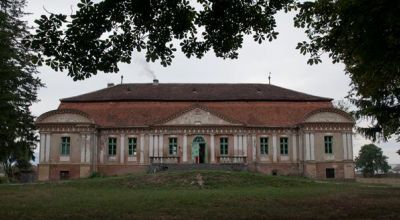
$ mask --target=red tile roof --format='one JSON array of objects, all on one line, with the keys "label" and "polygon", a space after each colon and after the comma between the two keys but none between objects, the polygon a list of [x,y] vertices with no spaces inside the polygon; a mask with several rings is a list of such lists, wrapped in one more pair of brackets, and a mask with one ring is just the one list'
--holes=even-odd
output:
[{"label": "red tile roof", "polygon": [[332,99],[314,96],[268,84],[160,84],[156,85],[150,84],[124,84],[69,98],[62,99],[58,110],[73,109],[86,113],[100,127],[128,127],[157,125],[180,115],[197,106],[207,110],[211,113],[236,124],[241,124],[249,126],[286,127],[295,126],[302,122],[305,116],[311,112],[325,108],[333,108],[331,103]]},{"label": "red tile roof", "polygon": [[319,102],[317,101],[328,102],[333,100],[329,98],[319,97],[287,89],[273,85],[267,84],[171,84],[167,83],[165,84],[122,84],[114,86],[78,96],[62,99],[61,102],[91,102],[124,101],[284,101],[301,102],[308,101]]},{"label": "red tile roof", "polygon": [[[163,120],[170,118],[191,108],[195,105],[199,105],[198,102],[141,102],[137,101],[133,102],[92,102],[88,103],[76,102],[62,102],[58,109],[75,109],[87,113],[94,122],[102,127],[121,127],[150,126],[158,123]],[[250,102],[237,101],[239,102],[203,102],[199,104],[205,108],[224,117],[249,126],[284,127],[288,127],[295,126],[303,121],[304,116],[313,111],[323,108],[333,108],[330,102]]]}]

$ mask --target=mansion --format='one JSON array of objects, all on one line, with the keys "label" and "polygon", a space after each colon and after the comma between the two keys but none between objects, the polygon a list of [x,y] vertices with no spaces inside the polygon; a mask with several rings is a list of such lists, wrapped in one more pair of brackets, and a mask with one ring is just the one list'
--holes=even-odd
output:
[{"label": "mansion", "polygon": [[311,95],[268,84],[187,84],[160,83],[156,80],[152,83],[110,85],[104,89],[73,97],[61,99],[59,107],[38,117],[36,123],[40,133],[39,180],[53,180],[89,177],[94,171],[106,175],[117,175],[149,170],[149,166],[156,164],[180,166],[187,164],[207,164],[212,167],[240,164],[248,170],[273,175],[297,175],[320,179],[327,178],[350,179],[354,178],[354,169],[352,132],[354,121],[349,114],[334,107],[331,99]]}]

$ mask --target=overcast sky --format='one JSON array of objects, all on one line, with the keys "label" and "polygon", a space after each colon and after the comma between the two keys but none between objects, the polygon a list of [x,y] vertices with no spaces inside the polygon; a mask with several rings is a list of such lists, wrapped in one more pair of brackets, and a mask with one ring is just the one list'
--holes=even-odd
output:
[{"label": "overcast sky", "polygon": [[[322,64],[310,66],[306,64],[308,57],[300,54],[295,48],[298,42],[306,39],[304,32],[293,27],[293,14],[280,13],[276,16],[277,24],[278,38],[272,42],[266,42],[261,45],[253,41],[251,35],[244,40],[243,48],[239,52],[239,59],[233,60],[225,60],[216,57],[211,50],[203,59],[192,58],[188,59],[182,54],[178,52],[171,66],[165,68],[158,63],[144,64],[144,55],[136,54],[136,61],[131,64],[120,64],[120,74],[107,74],[101,73],[83,81],[74,81],[67,76],[67,72],[56,72],[47,67],[39,67],[40,77],[47,86],[39,91],[40,102],[32,105],[32,113],[37,116],[45,112],[56,109],[59,104],[59,99],[85,93],[104,88],[107,83],[120,83],[120,76],[124,75],[124,83],[147,83],[153,80],[146,72],[146,68],[152,69],[161,83],[267,83],[267,73],[272,72],[271,83],[282,87],[320,96],[333,98],[342,101],[350,89],[350,78],[344,74],[344,64],[332,64],[330,59],[325,56]],[[33,20],[46,13],[44,9],[51,12],[69,14],[76,9],[77,0],[29,0],[25,11],[33,14],[27,17],[29,24],[34,26]],[[388,157],[391,164],[400,164],[400,157],[396,152],[400,147],[394,140],[387,143],[377,143]],[[358,155],[358,151],[362,145],[371,142],[356,134],[354,141],[354,156]]]}]

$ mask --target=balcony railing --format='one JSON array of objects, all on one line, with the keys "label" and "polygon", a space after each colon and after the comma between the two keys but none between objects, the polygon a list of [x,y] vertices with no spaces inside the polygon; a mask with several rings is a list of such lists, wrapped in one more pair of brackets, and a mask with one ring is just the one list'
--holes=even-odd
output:
[{"label": "balcony railing", "polygon": [[223,164],[243,164],[247,162],[247,156],[217,156],[217,162]]},{"label": "balcony railing", "polygon": [[176,164],[180,163],[180,157],[178,156],[151,156],[150,159],[150,163],[155,164]]}]

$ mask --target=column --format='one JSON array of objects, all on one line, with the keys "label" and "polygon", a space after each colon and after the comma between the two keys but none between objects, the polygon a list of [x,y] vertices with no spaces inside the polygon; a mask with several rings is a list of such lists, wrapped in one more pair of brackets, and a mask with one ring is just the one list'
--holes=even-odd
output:
[{"label": "column", "polygon": [[159,151],[160,153],[160,149],[158,143],[159,145],[158,140],[158,135],[154,135],[153,137],[154,139],[153,143],[154,147],[154,155],[155,157],[159,157],[160,156]]},{"label": "column", "polygon": [[343,159],[346,160],[348,159],[348,152],[347,137],[347,133],[343,133],[342,135],[343,153]]},{"label": "column", "polygon": [[163,142],[163,134],[160,134],[159,137],[159,156],[162,157],[163,157],[163,149],[164,151]]},{"label": "column", "polygon": [[44,134],[40,134],[40,154],[39,152],[40,157],[39,160],[41,162],[39,163],[44,162],[45,153],[46,135]]},{"label": "column", "polygon": [[243,135],[239,135],[238,138],[238,149],[237,154],[238,156],[242,156],[243,154]]},{"label": "column", "polygon": [[120,137],[120,143],[121,141],[120,148],[120,163],[124,163],[124,159],[125,159],[124,155],[125,149],[125,134],[121,134]]},{"label": "column", "polygon": [[312,132],[310,135],[310,146],[311,156],[311,160],[315,160],[315,156],[314,141],[314,135]]},{"label": "column", "polygon": [[159,155],[159,143],[158,139],[159,141],[159,137],[158,135],[154,135],[153,138],[154,138],[153,143],[154,148],[153,151],[155,157],[158,157]]},{"label": "column", "polygon": [[348,155],[348,159],[353,160],[353,148],[352,137],[352,133],[347,133],[347,141]]},{"label": "column", "polygon": [[51,135],[50,134],[46,134],[46,145],[45,143],[46,147],[45,146],[46,150],[45,157],[45,162],[49,162],[50,158],[50,150],[51,146],[50,142],[51,144],[51,138],[50,140]]},{"label": "column", "polygon": [[299,160],[304,160],[304,142],[301,134],[297,135],[299,136],[298,143],[298,152]]},{"label": "column", "polygon": [[153,149],[153,135],[149,135],[149,157],[153,157],[154,156]]},{"label": "column", "polygon": [[309,133],[306,133],[305,136],[305,159],[306,161],[310,160],[310,137]]},{"label": "column", "polygon": [[103,164],[104,162],[104,151],[103,147],[100,151],[100,163]]},{"label": "column", "polygon": [[91,151],[92,152],[91,159],[92,170],[95,171],[97,171],[98,153],[98,147],[99,149],[98,142],[98,136],[96,132],[95,132],[91,135],[93,135],[93,143]]},{"label": "column", "polygon": [[254,163],[256,161],[257,153],[257,148],[256,144],[257,142],[256,135],[252,135],[252,156],[253,158],[252,159]]},{"label": "column", "polygon": [[104,137],[100,136],[99,135],[100,149],[100,163],[103,164],[104,162],[104,150],[106,147],[106,142]]},{"label": "column", "polygon": [[277,160],[277,139],[276,135],[273,135],[273,140],[272,138],[273,144],[273,162],[276,162]]},{"label": "column", "polygon": [[297,161],[297,142],[296,135],[293,135],[292,138],[293,148],[292,155],[293,153],[292,159],[293,157],[293,161]]},{"label": "column", "polygon": [[248,136],[246,135],[244,135],[243,138],[243,156],[246,156],[247,158],[247,140]]},{"label": "column", "polygon": [[144,138],[144,134],[141,134],[140,137],[140,162],[141,164],[144,163],[144,140],[145,142]]},{"label": "column", "polygon": [[81,159],[81,163],[84,163],[85,161],[86,141],[86,136],[87,135],[83,134],[82,133],[80,143],[81,147],[80,145]]},{"label": "column", "polygon": [[238,151],[238,144],[237,141],[238,143],[238,139],[237,135],[234,135],[234,156],[236,156]]},{"label": "column", "polygon": [[188,135],[184,134],[183,139],[183,147],[182,145],[183,149],[183,162],[187,162],[187,136]]},{"label": "column", "polygon": [[92,135],[88,134],[86,136],[86,151],[85,153],[86,157],[85,161],[86,163],[90,163],[91,149],[90,151],[91,141],[91,136]]},{"label": "column", "polygon": [[210,137],[210,149],[211,163],[214,163],[215,161],[215,145],[214,138],[214,134],[211,134]]}]

